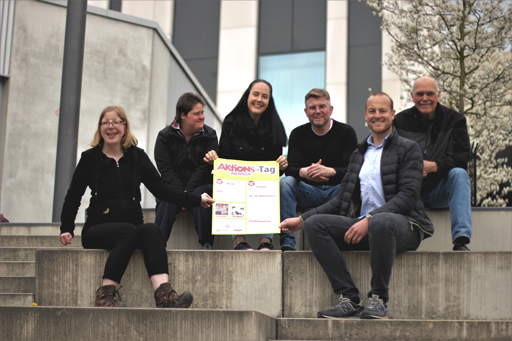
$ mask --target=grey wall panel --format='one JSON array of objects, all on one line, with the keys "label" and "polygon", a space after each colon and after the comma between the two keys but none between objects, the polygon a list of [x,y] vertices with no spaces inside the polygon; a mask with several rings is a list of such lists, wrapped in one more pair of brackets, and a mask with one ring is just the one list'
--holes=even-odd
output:
[{"label": "grey wall panel", "polygon": [[370,134],[369,128],[365,127],[364,114],[364,109],[366,101],[369,96],[369,87],[373,92],[381,90],[382,75],[381,62],[382,47],[380,25],[380,19],[372,14],[372,12],[366,7],[364,3],[360,3],[356,0],[350,0],[349,5],[349,25],[348,68],[347,114],[348,124],[352,125],[355,130],[360,141],[366,136]]},{"label": "grey wall panel", "polygon": [[327,10],[326,1],[313,0],[307,1],[302,0],[300,1],[294,1],[293,39],[293,50],[298,51],[325,50],[326,44]]},{"label": "grey wall panel", "polygon": [[[174,121],[176,104],[179,97],[182,94],[186,92],[192,92],[196,93],[198,92],[196,88],[190,80],[182,71],[180,65],[173,60],[170,65],[169,72],[168,104],[167,115],[167,125]],[[204,108],[205,112],[205,123],[218,131],[221,124],[217,119],[216,121],[213,111],[207,106]],[[220,138],[220,133],[217,134]]]},{"label": "grey wall panel", "polygon": [[260,55],[269,54],[288,53],[292,50],[293,4],[293,0],[272,1],[274,0],[260,0],[259,23],[259,28],[258,47]]},{"label": "grey wall panel", "polygon": [[[13,222],[50,222],[52,211],[60,92],[66,8],[61,6],[39,1],[17,1],[14,21],[11,66],[7,97],[8,104],[5,119],[5,146],[3,156],[4,160],[1,176],[1,210]],[[121,105],[126,109],[133,131],[142,147],[152,156],[155,136],[166,124],[169,108],[173,108],[179,95],[186,91],[198,92],[200,87],[182,60],[156,26],[131,22],[132,18],[117,12],[93,10],[99,15],[88,13],[87,18],[79,134],[77,155],[87,148],[97,127],[99,115],[104,107],[113,104]],[[77,216],[77,222],[84,222],[83,207],[88,207],[90,191],[86,191],[81,208]],[[213,108],[207,108],[206,113],[208,123],[215,126]],[[114,19],[111,13],[115,13],[119,18]],[[146,194],[149,206],[153,206]]]}]

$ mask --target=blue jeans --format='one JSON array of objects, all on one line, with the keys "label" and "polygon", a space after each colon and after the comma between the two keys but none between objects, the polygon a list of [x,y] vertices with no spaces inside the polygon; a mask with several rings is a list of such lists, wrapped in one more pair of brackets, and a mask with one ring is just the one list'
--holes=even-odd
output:
[{"label": "blue jeans", "polygon": [[448,175],[444,178],[428,193],[422,193],[421,197],[426,207],[435,208],[449,208],[451,219],[452,243],[457,237],[467,237],[470,241],[472,233],[471,202],[470,181],[467,172],[461,168],[454,168],[449,171]]},{"label": "blue jeans", "polygon": [[385,302],[389,301],[388,288],[396,253],[415,250],[419,247],[422,239],[421,232],[403,215],[391,213],[377,213],[369,221],[368,233],[358,244],[347,244],[344,240],[345,233],[360,219],[349,218],[344,216],[324,214],[313,215],[304,222],[304,232],[309,242],[312,251],[315,257],[324,270],[336,294],[341,294],[355,302],[359,302],[359,290],[355,285],[347,267],[342,251],[370,250],[370,263],[372,274],[370,291],[368,297],[373,294],[377,295]]},{"label": "blue jeans", "polygon": [[[323,185],[313,186],[298,180],[292,176],[287,176],[280,179],[280,213],[281,221],[292,217],[296,217],[297,206],[301,208],[312,208],[317,207],[331,200],[338,194],[340,185],[339,184],[334,186]],[[294,250],[296,247],[296,239],[293,233],[281,232],[280,235],[280,243],[281,247],[286,246],[292,247]]]}]

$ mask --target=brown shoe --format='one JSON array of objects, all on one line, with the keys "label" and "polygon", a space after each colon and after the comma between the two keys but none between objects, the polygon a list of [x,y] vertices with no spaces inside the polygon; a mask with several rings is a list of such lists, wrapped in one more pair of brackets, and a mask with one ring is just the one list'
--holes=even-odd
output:
[{"label": "brown shoe", "polygon": [[160,285],[155,291],[154,295],[157,308],[188,308],[193,302],[193,295],[188,291],[178,295],[175,290],[173,290],[171,285],[168,281]]},{"label": "brown shoe", "polygon": [[[120,305],[121,297],[118,290],[115,285],[107,285],[99,288],[96,293],[95,307],[119,307]],[[118,287],[121,288],[122,286]]]}]

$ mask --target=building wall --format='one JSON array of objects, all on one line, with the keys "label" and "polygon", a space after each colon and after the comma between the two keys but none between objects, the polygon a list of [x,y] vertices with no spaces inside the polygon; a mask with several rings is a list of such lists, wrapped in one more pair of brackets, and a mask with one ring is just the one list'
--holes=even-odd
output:
[{"label": "building wall", "polygon": [[[97,116],[103,107],[112,103],[121,104],[127,109],[142,147],[146,149],[151,157],[154,141],[159,130],[173,120],[175,103],[180,94],[186,91],[202,92],[209,102],[206,123],[218,129],[220,136],[220,119],[228,114],[237,102],[249,83],[257,77],[260,40],[260,27],[269,17],[260,18],[260,0],[220,0],[218,12],[200,16],[204,20],[218,21],[218,33],[208,25],[198,25],[196,34],[209,27],[208,36],[216,35],[218,48],[216,65],[209,63],[207,68],[194,68],[192,60],[189,66],[171,42],[175,38],[176,18],[181,15],[176,10],[176,0],[121,1],[121,13],[109,10],[110,1],[88,1],[89,9],[99,15],[89,14],[87,19],[80,127],[77,155],[87,147],[95,127]],[[5,146],[0,193],[0,210],[12,221],[47,221],[51,219],[59,104],[65,18],[65,8],[38,1],[17,1],[11,73],[6,85],[7,115],[5,119]],[[379,22],[363,4],[355,0],[345,1],[327,0],[317,2],[326,6],[325,21],[317,20],[309,25],[325,25],[325,85],[331,94],[335,119],[352,124],[358,133],[359,140],[369,133],[364,124],[363,111],[369,89],[387,91],[398,104],[402,89],[397,77],[381,67],[381,63],[389,46],[389,39],[378,30]],[[207,96],[201,80],[205,75],[215,82],[215,90]],[[184,53],[194,51],[181,36],[181,49]],[[145,206],[152,207],[154,198],[146,193],[144,200]],[[200,12],[202,0],[193,4],[195,12]],[[300,50],[300,44],[293,43],[290,48]],[[186,57],[193,60],[194,52]],[[300,30],[293,32],[301,38]],[[197,44],[196,40],[190,39],[190,44]],[[303,96],[296,101],[303,102]]]},{"label": "building wall", "polygon": [[217,108],[224,118],[234,107],[251,81],[255,79],[257,74],[257,45],[258,23],[258,1],[238,1],[222,0],[221,5],[219,51],[219,61],[217,87]]},{"label": "building wall", "polygon": [[[1,211],[12,222],[50,222],[52,217],[58,125],[66,8],[41,1],[17,1],[14,23],[10,75],[8,83],[6,130],[1,192]],[[99,115],[105,106],[115,104],[124,107],[140,145],[153,160],[154,142],[159,131],[173,120],[177,98],[185,91],[200,92],[206,99],[208,104],[205,110],[207,124],[219,128],[220,124],[212,101],[168,41],[157,28],[140,24],[148,21],[135,20],[125,15],[89,6],[92,13],[87,14],[80,118],[77,153],[77,161],[82,151],[88,148],[97,125]],[[154,200],[152,195],[144,192],[144,207],[154,207]],[[84,198],[77,221],[84,221],[83,209],[88,203],[88,192]]]},{"label": "building wall", "polygon": [[[220,0],[220,19],[218,37],[218,66],[192,68],[199,80],[210,78],[212,73],[217,72],[215,94],[209,93],[216,103],[220,113],[223,117],[233,108],[249,83],[258,76],[258,56],[263,54],[296,51],[302,50],[301,43],[317,31],[322,30],[322,25],[326,24],[325,50],[326,54],[325,87],[330,92],[335,109],[333,115],[334,119],[352,124],[361,138],[368,133],[363,117],[364,103],[370,90],[388,92],[398,105],[403,94],[401,85],[396,76],[381,65],[390,46],[389,36],[379,30],[380,22],[365,5],[357,0],[340,1],[336,0],[317,1],[287,0]],[[175,9],[176,1],[166,0],[152,0],[142,1],[122,0],[121,12],[157,21],[162,27],[173,26],[181,16]],[[202,14],[201,21],[208,20],[214,23],[218,20],[217,13],[208,10],[217,0],[210,2],[206,1],[183,1],[197,12],[205,11],[206,15]],[[301,7],[308,6],[314,10],[326,4],[326,19],[309,21],[308,15],[302,18],[295,17],[301,15]],[[217,32],[206,31],[200,27],[206,24],[202,23],[192,27],[192,36],[203,30],[203,34],[210,37]],[[96,4],[108,7],[109,1],[93,1],[89,0],[89,4]],[[260,8],[273,7],[270,13],[259,13]],[[161,7],[159,11],[154,10],[156,3]],[[267,24],[278,21],[278,26]],[[174,34],[170,28],[169,38]],[[197,73],[209,73],[201,76]],[[294,35],[295,40],[288,39]],[[195,43],[191,38],[190,45]],[[294,19],[298,25],[292,24]],[[310,45],[306,50],[312,50]]]}]

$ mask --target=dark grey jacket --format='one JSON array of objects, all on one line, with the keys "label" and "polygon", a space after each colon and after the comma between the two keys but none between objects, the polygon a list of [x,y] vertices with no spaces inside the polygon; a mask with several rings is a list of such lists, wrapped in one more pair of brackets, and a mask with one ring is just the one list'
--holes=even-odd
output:
[{"label": "dark grey jacket", "polygon": [[216,131],[205,124],[203,129],[203,133],[193,137],[187,143],[180,131],[175,129],[170,125],[160,131],[156,141],[154,150],[155,162],[162,177],[171,185],[180,190],[186,190],[191,193],[195,188],[205,184],[212,183],[212,175],[211,177],[212,166],[205,162],[203,159],[206,153],[212,150],[218,151],[218,143]]},{"label": "dark grey jacket", "polygon": [[438,171],[430,173],[423,179],[422,185],[423,191],[430,192],[448,173],[452,169],[456,167],[467,169],[470,153],[470,142],[467,129],[467,125],[465,117],[456,111],[438,103],[436,107],[433,123],[431,127],[422,118],[421,114],[414,106],[401,112],[394,117],[393,124],[400,136],[407,138],[418,143],[423,152],[423,160],[436,162],[438,166]]},{"label": "dark grey jacket", "polygon": [[[400,214],[407,216],[411,224],[417,224],[424,233],[424,238],[430,237],[434,231],[432,223],[426,214],[422,203],[419,198],[423,171],[423,160],[421,150],[416,143],[401,137],[399,137],[394,128],[385,145],[381,160],[381,175],[385,199],[386,203],[368,214],[373,215],[384,212]],[[304,221],[314,214],[336,214],[355,218],[360,216],[361,201],[360,190],[359,173],[364,161],[364,155],[368,147],[366,138],[352,154],[347,173],[342,180],[338,196],[330,201],[301,215]]]}]

